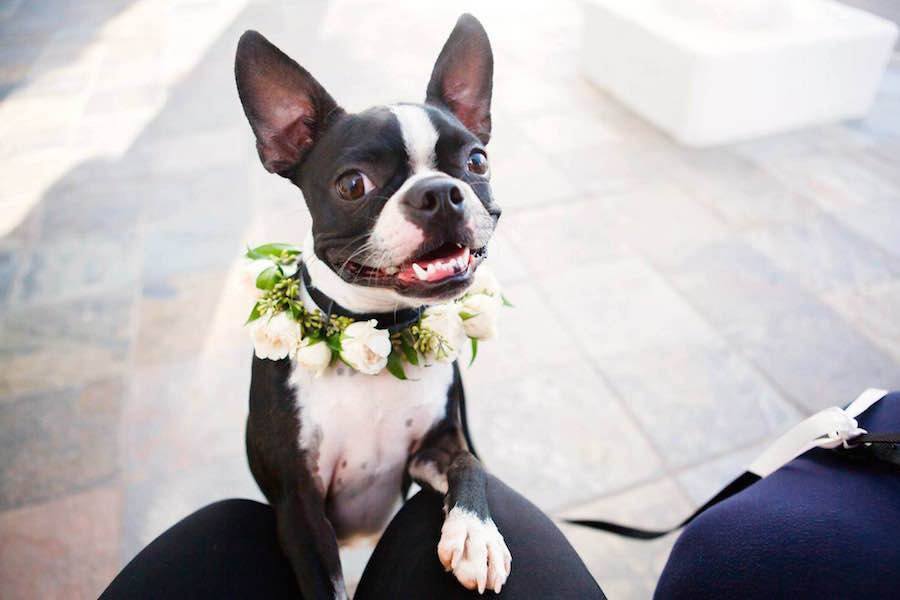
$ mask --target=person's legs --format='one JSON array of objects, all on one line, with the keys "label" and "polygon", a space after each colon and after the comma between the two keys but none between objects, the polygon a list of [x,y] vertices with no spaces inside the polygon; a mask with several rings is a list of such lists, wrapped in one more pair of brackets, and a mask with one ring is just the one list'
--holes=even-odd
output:
[{"label": "person's legs", "polygon": [[[606,598],[575,551],[552,521],[531,503],[497,479],[489,475],[487,489],[492,516],[512,555],[512,572],[499,597],[514,599],[548,598],[589,600]],[[356,600],[368,600],[406,598],[426,598],[437,600],[478,597],[477,593],[466,590],[451,574],[444,571],[437,557],[437,546],[443,521],[442,499],[435,493],[423,491],[408,501],[391,522],[375,549],[357,588]]]},{"label": "person's legs", "polygon": [[[707,511],[688,526],[676,542],[655,592],[656,600],[689,598],[693,600],[735,597],[746,599],[837,597],[895,598],[900,585],[900,467],[885,461],[855,461],[828,450],[814,449],[749,488]],[[860,426],[874,433],[900,431],[900,394],[893,392],[859,417]]]},{"label": "person's legs", "polygon": [[270,506],[249,500],[227,500],[210,505],[190,515],[169,529],[140,552],[117,576],[102,595],[102,599],[223,598],[300,598],[299,592],[290,566],[277,543],[274,514]]}]

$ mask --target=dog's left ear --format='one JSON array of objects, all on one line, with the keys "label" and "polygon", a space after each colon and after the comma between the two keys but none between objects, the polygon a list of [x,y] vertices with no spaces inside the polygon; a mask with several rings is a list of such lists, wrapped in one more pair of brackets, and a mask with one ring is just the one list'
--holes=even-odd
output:
[{"label": "dog's left ear", "polygon": [[492,91],[493,57],[488,37],[481,23],[470,14],[463,14],[458,20],[435,64],[426,94],[426,102],[445,107],[451,111],[467,129],[477,136],[484,144],[488,143],[491,133],[491,117],[490,108]]}]

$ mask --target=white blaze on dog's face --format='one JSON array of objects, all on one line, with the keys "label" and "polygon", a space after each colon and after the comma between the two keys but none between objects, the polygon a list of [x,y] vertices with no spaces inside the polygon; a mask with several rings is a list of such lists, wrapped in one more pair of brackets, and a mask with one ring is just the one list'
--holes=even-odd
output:
[{"label": "white blaze on dog's face", "polygon": [[346,308],[356,311],[381,311],[429,303],[454,297],[465,291],[484,256],[501,211],[491,197],[489,165],[486,146],[490,136],[492,57],[486,33],[473,19],[456,26],[436,62],[424,104],[401,104],[375,107],[358,114],[345,113],[307,72],[256,33],[238,46],[237,79],[241,99],[256,136],[259,153],[265,167],[290,179],[302,190],[312,217],[312,229],[304,257],[315,286]]}]

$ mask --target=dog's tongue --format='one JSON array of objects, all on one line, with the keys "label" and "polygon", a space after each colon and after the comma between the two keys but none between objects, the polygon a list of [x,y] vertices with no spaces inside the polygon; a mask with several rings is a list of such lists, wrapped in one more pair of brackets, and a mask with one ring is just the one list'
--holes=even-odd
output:
[{"label": "dog's tongue", "polygon": [[468,247],[455,248],[451,251],[440,256],[429,258],[421,258],[404,265],[397,274],[398,278],[409,281],[415,281],[436,282],[453,276],[465,270],[468,266],[470,259],[470,252]]}]

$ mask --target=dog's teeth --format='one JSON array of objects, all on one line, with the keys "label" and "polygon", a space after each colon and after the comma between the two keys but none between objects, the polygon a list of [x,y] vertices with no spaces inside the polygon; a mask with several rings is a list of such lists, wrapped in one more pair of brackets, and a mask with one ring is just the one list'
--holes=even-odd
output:
[{"label": "dog's teeth", "polygon": [[397,273],[399,270],[399,268],[395,266],[390,266],[386,268],[385,267],[384,272],[389,275],[393,275]]},{"label": "dog's teeth", "polygon": [[458,243],[455,245],[459,248],[462,248],[463,246],[462,244]]},{"label": "dog's teeth", "polygon": [[428,275],[427,271],[417,264],[419,263],[413,263],[412,267],[414,272],[418,279],[423,280],[423,281],[427,279]]},{"label": "dog's teeth", "polygon": [[433,275],[436,271],[436,268],[434,263],[430,263],[427,268],[425,272],[429,275]]},{"label": "dog's teeth", "polygon": [[460,260],[464,266],[468,265],[469,260],[470,256],[470,252],[469,247],[465,248],[464,252]]}]

